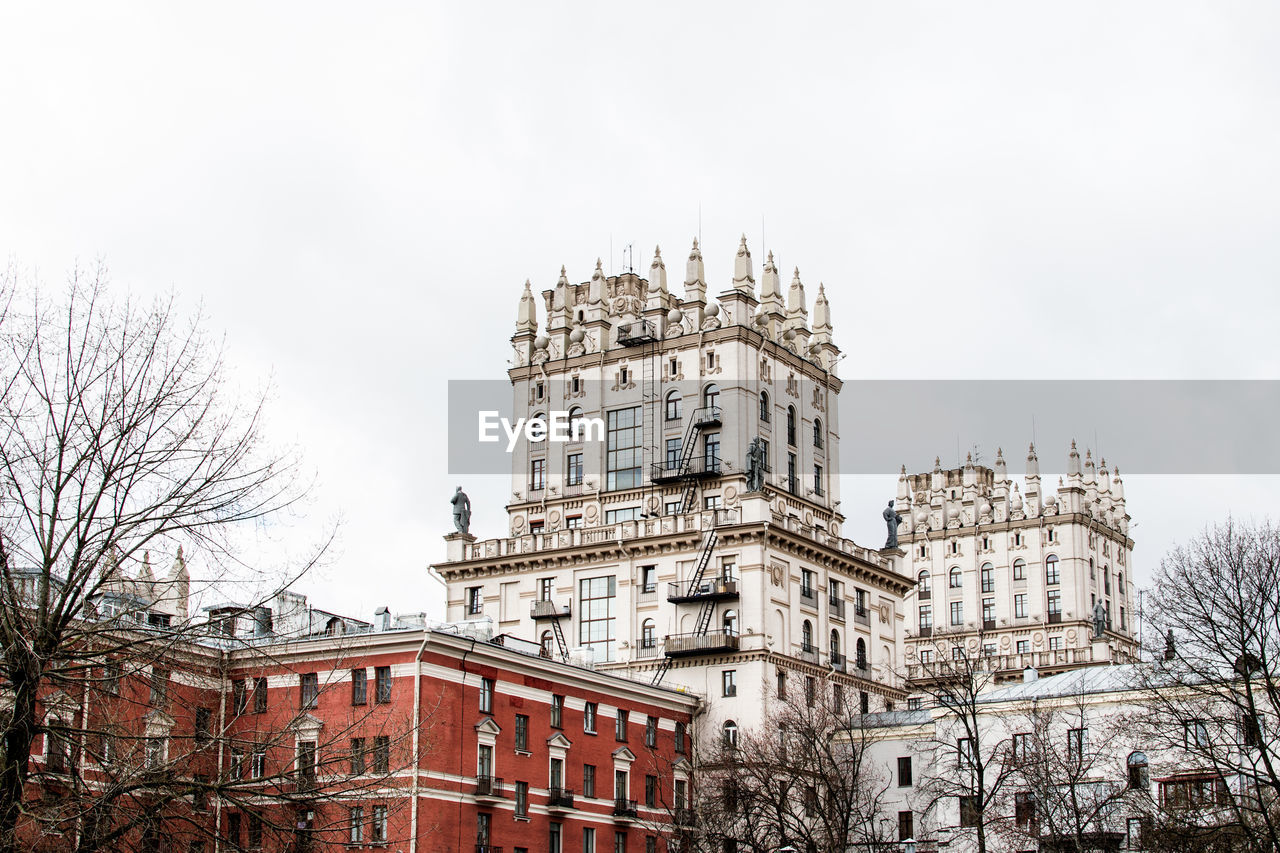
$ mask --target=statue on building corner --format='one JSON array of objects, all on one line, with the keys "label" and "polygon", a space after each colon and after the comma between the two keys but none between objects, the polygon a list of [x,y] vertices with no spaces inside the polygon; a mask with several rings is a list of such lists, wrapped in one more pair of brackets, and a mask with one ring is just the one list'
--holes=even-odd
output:
[{"label": "statue on building corner", "polygon": [[894,549],[898,548],[898,527],[902,520],[902,516],[895,511],[894,504],[894,500],[889,500],[883,515],[887,528],[887,537],[884,548],[889,549]]},{"label": "statue on building corner", "polygon": [[1096,639],[1102,637],[1106,628],[1107,616],[1107,612],[1105,607],[1101,601],[1097,601],[1094,606],[1092,611],[1093,631],[1093,638]]},{"label": "statue on building corner", "polygon": [[471,505],[468,497],[460,485],[451,499],[453,520],[457,532],[464,534],[469,534],[469,527],[471,512]]},{"label": "statue on building corner", "polygon": [[749,444],[747,456],[746,488],[748,492],[757,492],[763,488],[766,464],[764,442],[760,437],[755,437]]}]

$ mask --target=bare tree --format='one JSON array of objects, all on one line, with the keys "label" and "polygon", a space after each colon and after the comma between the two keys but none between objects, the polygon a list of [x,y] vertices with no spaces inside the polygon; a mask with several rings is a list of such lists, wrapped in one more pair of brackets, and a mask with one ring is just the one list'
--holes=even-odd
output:
[{"label": "bare tree", "polygon": [[1274,735],[1280,728],[1280,536],[1280,528],[1270,521],[1250,525],[1230,518],[1207,529],[1163,558],[1150,599],[1154,603],[1146,622],[1158,639],[1150,652],[1159,664],[1148,672],[1144,688],[1148,713],[1142,716],[1142,732],[1153,747],[1177,756],[1190,772],[1166,783],[1161,823],[1182,839],[1201,837],[1209,850],[1238,837],[1243,850],[1280,850],[1280,743]]},{"label": "bare tree", "polygon": [[810,675],[802,690],[794,689],[775,701],[759,729],[739,732],[728,728],[704,755],[697,796],[698,835],[706,850],[728,849],[769,853],[786,846],[823,853],[878,849],[896,838],[896,826],[887,819],[883,807],[885,793],[891,782],[889,771],[870,758],[869,748],[881,737],[877,728],[861,710],[857,693],[836,682]]},{"label": "bare tree", "polygon": [[[234,564],[236,530],[277,516],[303,495],[295,454],[269,446],[262,428],[264,392],[246,399],[227,390],[221,352],[195,321],[178,318],[171,301],[149,303],[110,297],[101,268],[87,275],[77,270],[60,298],[50,301],[37,289],[25,304],[10,298],[0,323],[0,663],[5,685],[0,764],[0,851],[14,851],[22,844],[18,830],[23,821],[55,822],[67,801],[83,815],[105,814],[123,789],[152,791],[156,805],[176,786],[169,777],[146,771],[112,783],[47,780],[56,792],[78,796],[32,801],[27,795],[33,746],[67,750],[53,759],[77,759],[110,733],[84,711],[95,706],[88,696],[120,678],[149,678],[171,658],[183,658],[190,628],[180,622],[139,627],[132,612],[100,607],[117,576],[116,568],[152,549],[169,552],[182,545],[199,550],[204,564]],[[127,758],[149,771],[146,734],[122,732]],[[5,295],[22,294],[11,272],[0,283]],[[79,833],[88,847],[95,833]]]}]

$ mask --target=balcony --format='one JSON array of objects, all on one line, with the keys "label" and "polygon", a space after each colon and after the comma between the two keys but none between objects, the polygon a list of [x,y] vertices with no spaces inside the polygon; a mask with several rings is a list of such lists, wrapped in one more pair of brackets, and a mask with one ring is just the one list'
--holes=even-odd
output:
[{"label": "balcony", "polygon": [[694,426],[701,428],[711,426],[717,426],[721,424],[721,410],[719,406],[708,406],[699,408],[694,411],[692,421]]},{"label": "balcony", "polygon": [[984,619],[982,625],[982,629],[985,631],[992,631],[996,630],[997,625],[995,619],[989,620]]},{"label": "balcony", "polygon": [[503,853],[503,847],[486,844],[477,843],[475,849],[477,853]]},{"label": "balcony", "polygon": [[844,655],[836,652],[832,652],[829,659],[832,669],[837,672],[844,673],[847,671],[847,660]]},{"label": "balcony", "polygon": [[932,596],[931,589],[923,589],[917,588],[917,599],[921,601],[931,600]]},{"label": "balcony", "polygon": [[651,465],[651,479],[655,484],[659,484],[684,479],[695,479],[715,477],[721,475],[721,460],[717,457],[709,457],[699,454],[690,459],[687,464],[682,465],[682,461],[673,459]]},{"label": "balcony", "polygon": [[845,603],[843,599],[835,596],[829,596],[829,608],[830,616],[844,621],[845,615]]},{"label": "balcony", "polygon": [[922,638],[932,637],[933,631],[932,625],[925,626],[923,625],[918,628],[917,635]]},{"label": "balcony", "polygon": [[553,787],[549,789],[547,805],[547,809],[562,810],[574,808],[574,793],[572,789]]},{"label": "balcony", "polygon": [[571,617],[571,602],[563,605],[557,605],[553,600],[531,602],[530,615],[533,620],[543,620],[565,618]]},{"label": "balcony", "polygon": [[667,657],[683,657],[728,652],[736,652],[739,648],[739,636],[734,632],[719,630],[710,630],[703,634],[689,633],[666,636],[664,650]]},{"label": "balcony", "polygon": [[637,801],[633,799],[616,798],[614,802],[613,815],[615,817],[627,819],[634,819],[638,816],[637,807]]},{"label": "balcony", "polygon": [[816,647],[810,646],[802,646],[796,651],[796,656],[802,660],[815,665],[818,663],[818,652]]},{"label": "balcony", "polygon": [[854,617],[853,621],[857,624],[870,627],[869,609],[861,605],[856,605],[854,609]]},{"label": "balcony", "polygon": [[691,588],[682,583],[668,583],[667,601],[676,603],[728,600],[737,599],[739,595],[738,581],[732,579],[722,577],[704,581],[695,588]]},{"label": "balcony", "polygon": [[801,586],[800,591],[800,603],[816,609],[817,605],[817,599],[816,590],[812,587]]},{"label": "balcony", "polygon": [[504,797],[504,781],[501,777],[497,777],[486,775],[480,775],[476,777],[476,786],[475,795],[477,798],[496,799],[500,799]]},{"label": "balcony", "polygon": [[635,657],[638,659],[648,659],[657,657],[658,653],[657,643],[655,639],[648,638],[640,638],[635,645]]},{"label": "balcony", "polygon": [[1061,612],[1053,612],[1048,614],[1047,621],[1050,624],[1060,624],[1062,621],[1062,616]]}]

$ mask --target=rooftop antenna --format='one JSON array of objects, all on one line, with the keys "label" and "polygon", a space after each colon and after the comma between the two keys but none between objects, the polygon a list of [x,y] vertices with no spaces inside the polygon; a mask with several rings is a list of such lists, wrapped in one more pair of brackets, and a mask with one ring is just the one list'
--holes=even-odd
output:
[{"label": "rooftop antenna", "polygon": [[614,263],[614,258],[613,241],[612,234],[610,234],[610,274],[612,275],[616,274],[616,269]]},{"label": "rooftop antenna", "polygon": [[635,273],[634,262],[634,242],[630,242],[625,246],[623,250],[625,271],[627,273]]},{"label": "rooftop antenna", "polygon": [[702,211],[701,202],[699,202],[698,207],[698,240],[700,247],[702,244]]}]

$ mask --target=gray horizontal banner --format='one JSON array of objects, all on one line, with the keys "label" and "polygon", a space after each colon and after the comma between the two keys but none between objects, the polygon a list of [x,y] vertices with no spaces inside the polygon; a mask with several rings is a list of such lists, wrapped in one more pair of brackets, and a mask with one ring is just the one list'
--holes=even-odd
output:
[{"label": "gray horizontal banner", "polygon": [[[937,456],[945,467],[959,466],[970,453],[979,464],[991,465],[1001,447],[1011,474],[1023,473],[1029,443],[1034,439],[1044,474],[1063,473],[1072,439],[1126,474],[1227,475],[1280,475],[1280,443],[1275,436],[1280,419],[1280,382],[1271,380],[854,380],[843,383],[836,415],[825,426],[839,437],[839,474],[878,475],[930,470]],[[646,398],[644,379],[633,375],[628,382],[583,382],[574,387],[548,380],[539,398],[532,388],[520,391],[527,399],[515,400],[516,391],[507,380],[459,380],[448,383],[449,469],[450,475],[510,475],[514,437],[528,436],[529,418],[538,413],[547,421],[546,436],[534,429],[533,437],[544,441],[573,440],[570,412],[577,420],[579,445],[603,444],[607,410],[636,405],[667,427],[666,396],[674,390],[683,397],[683,419],[703,403],[707,382],[663,382]],[[814,383],[798,382],[784,391],[779,383],[737,382],[720,378],[718,400],[725,432],[751,436],[759,427],[759,393],[765,389],[773,407],[797,405],[803,431],[824,411],[813,406],[827,391]],[[723,443],[730,468],[743,461],[728,458],[732,441]]]}]

